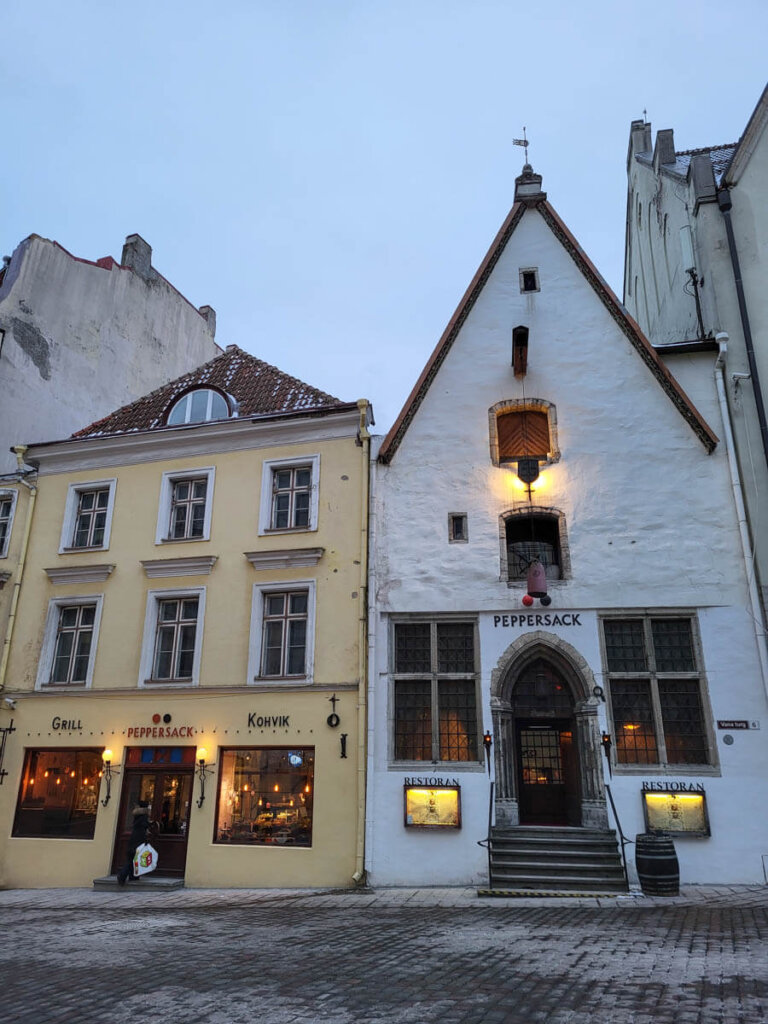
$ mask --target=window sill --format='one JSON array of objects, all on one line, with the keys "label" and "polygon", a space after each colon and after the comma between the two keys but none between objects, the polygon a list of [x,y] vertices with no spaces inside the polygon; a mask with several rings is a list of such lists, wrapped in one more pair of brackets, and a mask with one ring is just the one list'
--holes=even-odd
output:
[{"label": "window sill", "polygon": [[636,777],[645,775],[660,776],[708,776],[717,777],[721,776],[721,771],[719,766],[709,764],[705,765],[682,765],[660,764],[641,765],[613,764],[613,774],[619,776]]},{"label": "window sill", "polygon": [[184,677],[180,678],[174,678],[160,679],[152,678],[143,680],[143,685],[152,687],[169,686],[192,686],[197,685],[197,681],[191,677]]},{"label": "window sill", "polygon": [[159,542],[160,545],[169,544],[200,543],[198,542],[208,541],[210,538],[206,536],[201,536],[199,537],[193,537],[173,538],[169,537],[161,538]]},{"label": "window sill", "polygon": [[306,526],[279,528],[268,527],[262,531],[262,535],[276,535],[300,533],[315,532],[317,527],[311,524]]},{"label": "window sill", "polygon": [[59,554],[68,554],[85,553],[109,550],[108,546],[100,545],[92,545],[90,546],[64,547],[59,549]]},{"label": "window sill", "polygon": [[479,773],[487,771],[484,763],[479,761],[393,761],[388,762],[387,771],[394,772],[445,771],[471,773]]},{"label": "window sill", "polygon": [[310,683],[312,680],[305,674],[300,675],[286,676],[255,676],[251,682],[251,685],[257,685],[262,684],[266,685],[277,682],[290,683]]}]

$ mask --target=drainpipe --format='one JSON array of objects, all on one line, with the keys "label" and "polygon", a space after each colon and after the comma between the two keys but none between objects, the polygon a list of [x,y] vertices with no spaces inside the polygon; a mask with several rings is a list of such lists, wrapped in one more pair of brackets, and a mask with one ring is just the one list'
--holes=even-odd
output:
[{"label": "drainpipe", "polygon": [[727,333],[717,333],[716,338],[719,348],[719,353],[715,364],[714,375],[723,426],[730,473],[732,491],[736,508],[750,601],[763,685],[768,698],[768,646],[761,604],[755,577],[754,564],[754,555],[750,538],[734,441],[726,395],[724,373],[728,337]]},{"label": "drainpipe", "polygon": [[355,871],[352,877],[357,886],[364,884],[365,876],[366,781],[366,728],[367,724],[366,693],[368,660],[367,656],[368,532],[370,437],[367,427],[369,404],[362,398],[357,403],[360,414],[358,436],[358,441],[362,448],[361,499],[361,519],[359,591],[358,672],[357,730],[357,800],[356,845]]},{"label": "drainpipe", "polygon": [[21,445],[13,447],[17,460],[17,481],[29,489],[30,497],[20,555],[13,590],[0,663],[0,692],[4,690],[10,651],[10,647],[16,618],[17,608],[24,572],[37,491],[36,485],[31,484],[25,479],[24,464],[24,456],[28,447]]},{"label": "drainpipe", "polygon": [[768,425],[766,421],[766,415],[751,331],[740,266],[731,217],[732,200],[728,189],[720,189],[717,194],[718,204],[724,219],[730,256],[734,278],[742,327],[752,382],[765,460],[768,466]]},{"label": "drainpipe", "polygon": [[374,824],[372,813],[374,806],[374,795],[375,709],[375,681],[377,677],[376,646],[377,625],[375,564],[377,525],[376,505],[377,475],[377,455],[372,450],[369,455],[369,547],[370,551],[368,581],[368,691],[367,704],[368,714],[367,737],[367,784],[368,790],[367,813],[365,826],[366,842],[366,871],[369,876],[373,868],[373,853],[374,849],[373,836]]}]

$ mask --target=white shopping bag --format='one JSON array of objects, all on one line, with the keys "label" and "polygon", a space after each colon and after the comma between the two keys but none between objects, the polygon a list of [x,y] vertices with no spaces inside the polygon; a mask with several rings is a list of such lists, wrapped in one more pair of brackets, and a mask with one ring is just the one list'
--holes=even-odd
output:
[{"label": "white shopping bag", "polygon": [[133,861],[133,871],[134,877],[138,877],[144,874],[154,871],[157,867],[158,859],[157,851],[148,843],[143,843],[138,846]]}]

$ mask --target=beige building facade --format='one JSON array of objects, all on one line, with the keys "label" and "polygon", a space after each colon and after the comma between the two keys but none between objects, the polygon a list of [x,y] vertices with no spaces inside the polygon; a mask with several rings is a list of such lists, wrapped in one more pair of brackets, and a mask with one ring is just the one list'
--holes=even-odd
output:
[{"label": "beige building facade", "polygon": [[4,786],[0,787],[0,884],[13,887],[80,886],[116,873],[126,860],[134,805],[147,800],[159,873],[193,886],[353,886],[363,875],[366,513],[369,405],[365,402],[342,403],[231,347],[221,357],[64,441],[30,446],[11,543],[29,524],[30,486],[37,491],[2,693]]}]

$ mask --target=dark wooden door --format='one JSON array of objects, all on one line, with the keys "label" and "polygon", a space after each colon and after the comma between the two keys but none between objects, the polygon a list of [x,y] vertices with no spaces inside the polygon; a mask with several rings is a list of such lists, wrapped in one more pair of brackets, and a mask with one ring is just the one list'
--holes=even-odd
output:
[{"label": "dark wooden door", "polygon": [[520,824],[557,825],[580,824],[574,819],[575,807],[574,795],[578,786],[572,722],[552,720],[545,721],[523,720],[517,722],[517,741]]},{"label": "dark wooden door", "polygon": [[184,877],[194,775],[193,767],[167,766],[160,768],[147,767],[137,768],[126,767],[125,771],[112,870],[117,871],[126,861],[133,819],[132,811],[140,799],[149,801],[150,832],[149,841],[158,852],[158,876]]}]

